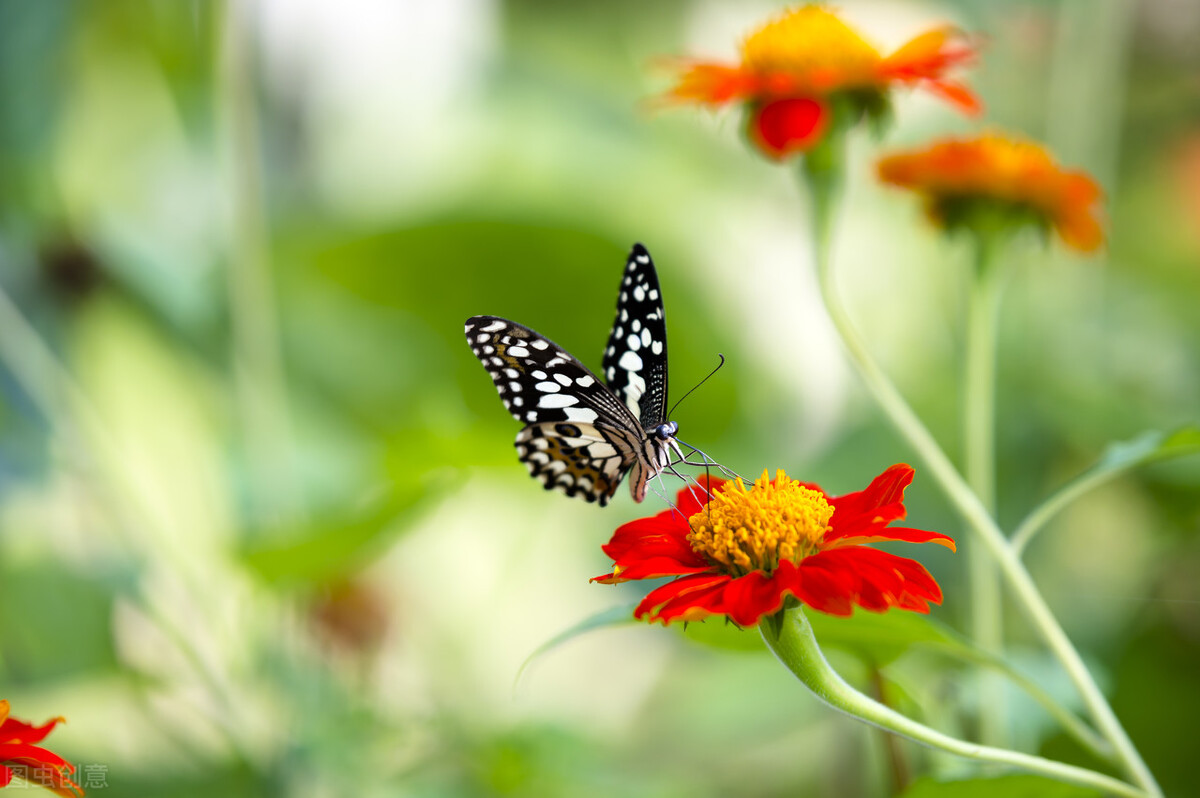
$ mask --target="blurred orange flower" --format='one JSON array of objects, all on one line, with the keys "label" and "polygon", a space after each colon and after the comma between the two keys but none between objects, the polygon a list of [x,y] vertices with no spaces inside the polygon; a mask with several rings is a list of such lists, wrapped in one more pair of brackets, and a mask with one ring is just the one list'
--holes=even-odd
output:
[{"label": "blurred orange flower", "polygon": [[888,525],[905,517],[903,494],[914,473],[911,467],[901,464],[889,468],[864,490],[833,498],[816,485],[797,482],[779,470],[772,482],[765,471],[749,491],[742,483],[711,479],[707,486],[680,490],[675,508],[622,525],[603,549],[614,561],[613,572],[592,580],[607,583],[675,576],[679,578],[651,591],[635,610],[635,617],[652,621],[697,621],[711,615],[724,615],[741,626],[753,626],[764,616],[780,611],[789,595],[818,611],[848,616],[854,605],[880,612],[893,607],[928,613],[928,602],[940,603],[943,594],[931,575],[920,563],[863,545],[877,541],[937,542],[954,550],[954,541],[944,534]]},{"label": "blurred orange flower", "polygon": [[18,776],[27,782],[41,786],[57,794],[68,797],[82,795],[84,791],[69,778],[76,768],[59,756],[37,745],[52,731],[62,718],[51,719],[39,727],[9,717],[10,706],[8,700],[0,700],[0,788],[9,785],[14,777]]},{"label": "blurred orange flower", "polygon": [[855,120],[863,114],[877,118],[886,115],[888,91],[895,84],[924,86],[970,114],[980,111],[979,99],[967,87],[944,76],[950,69],[973,59],[976,50],[955,28],[943,27],[922,34],[885,57],[832,12],[818,5],[808,5],[787,12],[747,37],[741,47],[741,63],[734,65],[687,59],[679,61],[680,74],[676,86],[665,95],[667,100],[716,106],[735,101],[746,102],[749,111],[747,134],[763,153],[776,159],[812,149],[831,125],[834,99],[847,98]]},{"label": "blurred orange flower", "polygon": [[893,154],[880,160],[877,171],[883,181],[923,194],[929,216],[936,224],[949,228],[958,226],[973,227],[981,223],[980,210],[990,214],[992,223],[1016,225],[1029,222],[1054,229],[1068,246],[1085,253],[1096,250],[1105,242],[1098,209],[1102,194],[1097,182],[1084,172],[1064,170],[1039,144],[997,133],[992,133],[975,138],[946,139],[921,150]]}]

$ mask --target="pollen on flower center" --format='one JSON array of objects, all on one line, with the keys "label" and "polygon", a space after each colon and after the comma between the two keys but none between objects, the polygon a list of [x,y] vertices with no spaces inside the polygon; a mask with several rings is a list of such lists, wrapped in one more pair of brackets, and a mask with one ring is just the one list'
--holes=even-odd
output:
[{"label": "pollen on flower center", "polygon": [[760,72],[786,72],[818,83],[822,77],[838,77],[842,83],[853,83],[855,78],[866,78],[872,75],[881,59],[879,52],[834,14],[820,6],[805,6],[790,12],[761,28],[746,39],[742,47],[743,60],[748,67]]},{"label": "pollen on flower center", "polygon": [[686,536],[693,550],[732,573],[745,574],[755,570],[770,572],[784,559],[795,563],[818,550],[834,510],[822,493],[803,486],[779,470],[774,481],[768,480],[766,470],[749,491],[740,479],[717,490],[705,507],[688,520],[692,531]]}]

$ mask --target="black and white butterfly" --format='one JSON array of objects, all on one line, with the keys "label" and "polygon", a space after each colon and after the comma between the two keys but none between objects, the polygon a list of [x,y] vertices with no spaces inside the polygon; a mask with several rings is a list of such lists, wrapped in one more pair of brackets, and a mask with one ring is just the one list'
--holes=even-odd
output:
[{"label": "black and white butterfly", "polygon": [[602,360],[603,382],[571,354],[536,332],[515,322],[493,316],[476,316],[466,320],[465,333],[473,352],[490,374],[504,404],[514,417],[526,424],[514,442],[520,458],[548,490],[557,489],[605,506],[626,474],[630,472],[630,489],[635,502],[644,500],[648,481],[670,466],[672,451],[683,457],[675,438],[679,425],[667,420],[667,349],[665,319],[658,278],[650,255],[641,244],[635,244],[628,258],[620,287],[616,316]]}]

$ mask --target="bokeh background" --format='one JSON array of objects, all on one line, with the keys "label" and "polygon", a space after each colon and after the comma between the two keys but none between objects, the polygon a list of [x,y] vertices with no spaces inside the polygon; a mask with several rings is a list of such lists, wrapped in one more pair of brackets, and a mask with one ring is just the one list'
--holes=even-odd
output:
[{"label": "bokeh background", "polygon": [[[683,437],[746,475],[780,467],[840,494],[912,455],[881,419],[844,361],[815,294],[803,197],[790,173],[745,148],[736,112],[653,111],[646,100],[667,86],[659,55],[732,55],[741,35],[781,7],[768,1],[262,0],[251,2],[0,0],[0,693],[22,718],[69,717],[50,746],[104,781],[95,796],[868,796],[895,790],[883,737],[820,706],[746,633],[711,623],[680,630],[634,625],[595,629],[519,667],[540,645],[585,618],[636,599],[642,587],[589,585],[609,564],[598,548],[618,524],[662,505],[634,506],[624,489],[606,510],[539,490],[511,449],[516,429],[462,339],[462,320],[480,312],[518,319],[597,366],[625,253],[639,240],[655,255],[666,298],[674,397],[693,385],[725,354],[727,366],[675,412]],[[1112,237],[1106,253],[1083,260],[1022,240],[1004,308],[1000,370],[1000,519],[1007,527],[1099,456],[1108,442],[1198,421],[1200,408],[1200,6],[1187,0],[847,2],[842,11],[885,50],[943,21],[983,34],[987,46],[970,79],[988,104],[986,122],[1045,140],[1065,164],[1090,170],[1106,188]],[[1195,718],[1200,715],[1200,466],[1192,459],[1148,467],[1087,496],[1055,521],[1028,553],[1032,571],[1170,795],[1194,790]],[[958,457],[961,308],[969,251],[927,228],[914,199],[876,185],[871,166],[880,149],[981,127],[926,96],[901,95],[886,143],[858,134],[836,257],[842,291],[873,349],[951,453]],[[976,671],[919,649],[877,661],[830,650],[846,677],[952,734],[972,730]],[[965,533],[917,462],[910,523],[960,536],[960,553],[912,549],[945,587],[939,622],[966,628]],[[1034,703],[1011,691],[1016,744],[1094,767]],[[1077,705],[1066,681],[1014,612],[1008,622],[1012,662],[1069,705]],[[976,772],[967,765],[900,743],[909,770],[946,776]]]}]

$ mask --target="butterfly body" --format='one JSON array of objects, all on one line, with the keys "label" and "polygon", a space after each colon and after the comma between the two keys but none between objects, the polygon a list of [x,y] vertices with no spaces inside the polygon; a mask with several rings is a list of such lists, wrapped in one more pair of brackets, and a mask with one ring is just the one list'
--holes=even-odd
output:
[{"label": "butterfly body", "polygon": [[617,314],[602,361],[603,381],[574,357],[542,335],[522,325],[493,315],[468,318],[465,330],[471,349],[491,376],[502,401],[513,417],[526,424],[515,439],[519,457],[547,489],[557,489],[605,505],[628,472],[633,499],[643,501],[647,482],[670,464],[677,424],[666,421],[667,379],[665,322],[657,276],[647,251],[636,244],[627,262],[618,299]]}]

